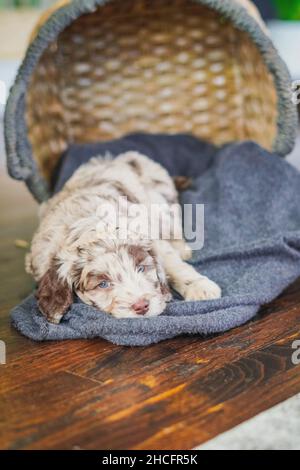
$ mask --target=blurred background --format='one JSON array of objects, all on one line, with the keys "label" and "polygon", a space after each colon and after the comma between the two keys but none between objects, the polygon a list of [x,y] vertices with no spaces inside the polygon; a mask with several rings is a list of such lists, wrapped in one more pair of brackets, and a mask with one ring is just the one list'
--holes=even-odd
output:
[{"label": "blurred background", "polygon": [[[14,78],[20,62],[25,52],[30,34],[42,11],[52,6],[57,1],[53,0],[0,0],[0,131],[1,133],[2,119],[7,93]],[[274,42],[283,58],[287,64],[292,76],[293,80],[300,80],[300,0],[254,0],[255,3],[268,25]],[[0,136],[0,166],[3,161],[3,140]]]},{"label": "blurred background", "polygon": [[[0,80],[4,81],[6,88],[10,85],[13,78],[16,72],[17,66],[25,51],[30,33],[38,18],[42,10],[50,7],[57,2],[54,0],[0,0]],[[267,22],[274,41],[276,45],[288,66],[294,79],[300,79],[300,0],[254,0],[254,2]],[[5,87],[2,85],[0,91],[0,107],[3,106]]]}]

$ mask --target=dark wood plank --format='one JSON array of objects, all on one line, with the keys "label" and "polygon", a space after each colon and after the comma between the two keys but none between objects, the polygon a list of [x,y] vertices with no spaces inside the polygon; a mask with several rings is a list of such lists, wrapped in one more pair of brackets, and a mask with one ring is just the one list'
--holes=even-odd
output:
[{"label": "dark wood plank", "polygon": [[64,372],[60,372],[46,375],[40,379],[22,386],[12,391],[8,394],[1,394],[1,422],[8,423],[8,426],[0,426],[0,438],[3,447],[9,449],[17,449],[27,447],[36,440],[39,440],[48,435],[50,430],[54,427],[57,431],[61,425],[65,425],[70,421],[75,425],[76,421],[77,403],[86,400],[95,386],[95,382]]},{"label": "dark wood plank", "polygon": [[254,321],[227,333],[206,338],[182,337],[144,348],[129,348],[113,345],[103,340],[83,340],[60,342],[36,343],[21,336],[9,324],[9,310],[29,293],[34,285],[24,271],[24,259],[25,251],[15,246],[15,239],[29,240],[36,224],[36,206],[23,186],[0,175],[0,209],[1,213],[0,268],[0,339],[5,341],[7,346],[7,364],[0,367],[0,448],[27,449],[53,448],[114,449],[171,449],[190,448],[209,439],[300,391],[300,367],[291,364],[292,342],[300,337],[300,280],[288,289],[279,299],[264,307]]}]

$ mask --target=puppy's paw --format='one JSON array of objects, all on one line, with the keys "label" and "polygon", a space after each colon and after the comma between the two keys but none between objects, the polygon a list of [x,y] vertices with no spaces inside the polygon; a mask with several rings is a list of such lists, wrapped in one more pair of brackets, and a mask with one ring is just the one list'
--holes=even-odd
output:
[{"label": "puppy's paw", "polygon": [[185,289],[184,296],[185,300],[189,301],[204,300],[208,300],[217,299],[221,297],[221,289],[217,284],[205,277],[201,277],[201,278],[193,281],[188,285],[187,285]]}]

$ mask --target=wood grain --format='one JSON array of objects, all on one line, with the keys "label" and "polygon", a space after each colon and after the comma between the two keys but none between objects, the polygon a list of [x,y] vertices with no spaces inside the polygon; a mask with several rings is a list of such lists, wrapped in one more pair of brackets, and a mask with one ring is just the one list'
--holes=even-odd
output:
[{"label": "wood grain", "polygon": [[59,342],[35,343],[23,337],[10,327],[9,310],[30,292],[33,286],[31,279],[24,273],[24,259],[25,251],[15,246],[15,239],[29,240],[36,224],[36,206],[21,184],[15,183],[0,175],[1,240],[0,245],[0,339],[5,341],[7,346],[7,365],[0,365],[0,449],[188,449],[209,439],[300,391],[300,366],[293,365],[291,361],[293,340],[300,339],[300,279],[270,305],[264,306],[255,320],[224,334],[205,338],[195,337],[181,337],[148,347],[140,348],[119,347],[102,340],[82,340]]}]

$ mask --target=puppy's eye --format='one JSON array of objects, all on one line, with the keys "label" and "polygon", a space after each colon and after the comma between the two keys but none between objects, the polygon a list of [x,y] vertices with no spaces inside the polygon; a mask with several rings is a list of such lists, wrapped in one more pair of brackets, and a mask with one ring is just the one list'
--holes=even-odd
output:
[{"label": "puppy's eye", "polygon": [[104,280],[105,281],[101,281],[98,286],[102,289],[105,289],[110,287],[110,283],[108,281]]},{"label": "puppy's eye", "polygon": [[145,266],[143,265],[139,265],[137,268],[137,272],[139,273],[143,273],[145,270]]}]

